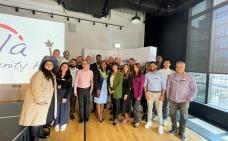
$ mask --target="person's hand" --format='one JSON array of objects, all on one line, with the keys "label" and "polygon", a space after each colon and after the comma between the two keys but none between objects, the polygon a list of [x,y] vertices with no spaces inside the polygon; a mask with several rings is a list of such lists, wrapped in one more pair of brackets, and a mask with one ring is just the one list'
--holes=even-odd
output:
[{"label": "person's hand", "polygon": [[74,94],[77,98],[77,93],[75,93]]},{"label": "person's hand", "polygon": [[127,100],[128,96],[126,94],[124,97],[124,100]]},{"label": "person's hand", "polygon": [[99,98],[101,91],[101,90],[97,90],[97,95]]},{"label": "person's hand", "polygon": [[145,99],[148,100],[149,100],[149,98],[148,94],[145,94]]},{"label": "person's hand", "polygon": [[109,94],[111,94],[111,90],[112,89],[108,88]]},{"label": "person's hand", "polygon": [[62,100],[62,103],[66,103],[67,101],[66,97],[65,99],[64,97]]},{"label": "person's hand", "polygon": [[162,94],[159,98],[159,101],[163,101],[164,100],[164,96]]},{"label": "person's hand", "polygon": [[90,96],[93,96],[93,94],[91,90],[90,92]]},{"label": "person's hand", "polygon": [[141,98],[137,98],[137,100],[141,100]]}]

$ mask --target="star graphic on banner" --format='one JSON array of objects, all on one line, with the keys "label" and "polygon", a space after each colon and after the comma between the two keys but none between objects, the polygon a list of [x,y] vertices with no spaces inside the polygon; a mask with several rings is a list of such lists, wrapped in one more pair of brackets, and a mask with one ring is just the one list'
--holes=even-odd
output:
[{"label": "star graphic on banner", "polygon": [[51,57],[52,54],[52,48],[54,43],[52,42],[48,39],[49,40],[45,42],[47,48],[48,46],[49,49],[49,53]]},{"label": "star graphic on banner", "polygon": [[48,39],[49,40],[45,42],[47,48],[48,47],[50,48],[53,47],[53,42],[52,42]]}]

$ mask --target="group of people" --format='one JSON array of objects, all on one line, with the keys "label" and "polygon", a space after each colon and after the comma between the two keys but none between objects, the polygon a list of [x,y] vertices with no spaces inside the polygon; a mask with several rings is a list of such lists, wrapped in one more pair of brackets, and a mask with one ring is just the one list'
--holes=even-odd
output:
[{"label": "group of people", "polygon": [[[111,120],[114,126],[119,123],[126,124],[130,121],[130,117],[133,117],[132,125],[136,128],[140,126],[141,120],[146,120],[145,128],[151,128],[153,119],[157,116],[159,121],[158,133],[163,135],[163,126],[167,126],[167,120],[170,115],[172,128],[169,132],[172,135],[176,134],[178,130],[176,118],[177,110],[180,110],[179,134],[184,141],[186,139],[185,130],[188,113],[189,104],[197,94],[197,87],[193,78],[190,74],[185,72],[185,63],[181,61],[176,62],[175,70],[170,69],[170,60],[163,60],[161,56],[157,56],[156,61],[146,62],[144,67],[133,58],[130,58],[126,64],[121,64],[121,57],[110,57],[106,60],[102,60],[101,54],[96,55],[96,62],[92,64],[90,55],[85,58],[79,56],[75,59],[69,60],[70,52],[65,50],[60,58],[60,50],[54,50],[52,56],[45,56],[42,61],[39,69],[32,77],[28,89],[26,93],[19,123],[20,125],[31,127],[31,134],[36,141],[40,138],[47,138],[49,134],[44,128],[50,128],[53,124],[55,127],[55,131],[64,131],[67,126],[68,114],[71,120],[75,120],[76,104],[77,97],[79,102],[79,123],[85,122],[89,121],[90,98],[92,97],[93,103],[92,113],[96,113],[98,121],[102,123],[104,120],[104,109],[107,107],[108,99],[110,99]],[[143,113],[141,115],[141,105]]]}]

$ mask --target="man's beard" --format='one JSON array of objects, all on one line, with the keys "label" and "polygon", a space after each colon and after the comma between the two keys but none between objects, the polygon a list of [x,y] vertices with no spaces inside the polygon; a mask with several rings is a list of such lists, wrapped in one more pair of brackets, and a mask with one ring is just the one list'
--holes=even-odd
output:
[{"label": "man's beard", "polygon": [[76,66],[77,65],[73,66],[75,65],[70,65],[71,68],[75,68]]}]

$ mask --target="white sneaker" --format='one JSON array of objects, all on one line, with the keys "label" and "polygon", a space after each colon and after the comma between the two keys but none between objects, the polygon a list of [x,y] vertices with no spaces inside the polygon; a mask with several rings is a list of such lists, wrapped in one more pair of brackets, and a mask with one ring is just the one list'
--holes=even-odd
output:
[{"label": "white sneaker", "polygon": [[147,129],[152,127],[152,123],[151,122],[147,122],[145,126],[146,129],[147,127]]},{"label": "white sneaker", "polygon": [[163,126],[160,125],[158,128],[158,132],[159,134],[163,134]]},{"label": "white sneaker", "polygon": [[68,124],[65,124],[60,127],[60,131],[64,131],[66,129],[67,125]]},{"label": "white sneaker", "polygon": [[59,125],[55,125],[55,130],[57,133],[60,129],[60,126]]}]

